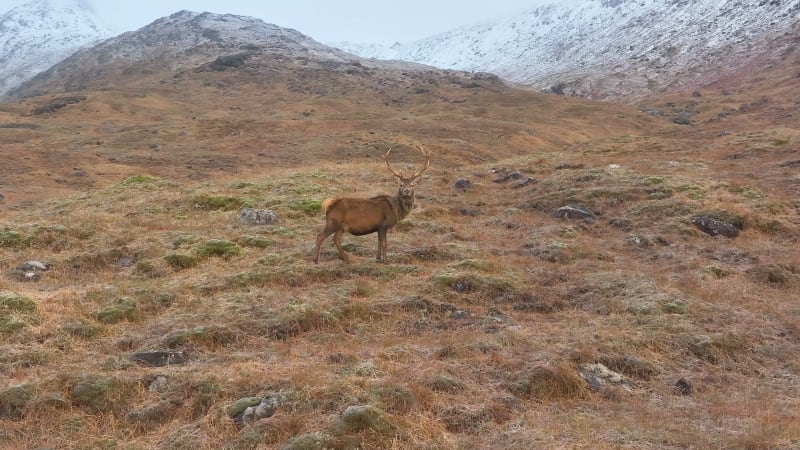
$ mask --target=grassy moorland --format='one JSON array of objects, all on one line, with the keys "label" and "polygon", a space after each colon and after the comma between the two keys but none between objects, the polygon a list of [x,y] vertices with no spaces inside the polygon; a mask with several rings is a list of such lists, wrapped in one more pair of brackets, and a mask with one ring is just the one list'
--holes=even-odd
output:
[{"label": "grassy moorland", "polygon": [[[0,448],[440,448],[743,448],[787,448],[800,446],[800,256],[797,251],[800,222],[800,133],[792,99],[769,91],[717,88],[650,100],[639,109],[514,90],[488,78],[433,74],[335,74],[297,69],[262,85],[237,75],[197,72],[124,90],[91,91],[64,108],[38,115],[32,113],[55,98],[48,95],[0,105],[0,271]],[[388,264],[375,263],[376,235],[343,239],[356,262],[344,265],[330,241],[324,243],[320,264],[310,262],[314,239],[324,222],[318,206],[326,196],[391,193],[395,186],[379,155],[391,145],[396,168],[419,165],[418,143],[432,153],[432,165],[417,186],[417,209],[389,234]],[[243,207],[270,209],[278,215],[274,225],[246,225],[238,219]],[[708,236],[693,221],[702,215],[736,227],[737,237]],[[175,364],[154,368],[137,362],[130,355],[154,350],[172,353]],[[271,414],[253,421],[241,414],[264,399],[272,402]],[[26,282],[18,266],[33,259],[51,265]],[[590,211],[592,218],[556,218],[557,209],[570,205]]]}]

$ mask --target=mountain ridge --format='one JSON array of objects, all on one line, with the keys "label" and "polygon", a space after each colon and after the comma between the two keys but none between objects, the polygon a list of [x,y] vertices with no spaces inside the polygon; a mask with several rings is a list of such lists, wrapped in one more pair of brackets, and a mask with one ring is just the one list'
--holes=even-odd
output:
[{"label": "mountain ridge", "polygon": [[539,89],[592,98],[614,98],[637,97],[670,89],[689,89],[710,83],[764,52],[791,50],[791,45],[773,48],[774,38],[792,33],[800,17],[800,2],[761,1],[756,7],[739,0],[703,0],[695,2],[664,0],[595,0],[579,3],[551,3],[502,19],[462,27],[410,43],[387,47],[342,43],[331,44],[365,57],[409,60],[447,69],[488,71],[512,82]]},{"label": "mountain ridge", "polygon": [[227,14],[188,11],[184,10],[162,18],[138,30],[127,32],[107,40],[93,47],[82,49],[10,91],[6,97],[13,99],[46,94],[88,89],[107,89],[123,81],[133,84],[142,83],[147,76],[163,70],[170,72],[201,69],[210,64],[220,65],[217,69],[242,66],[250,58],[256,55],[272,55],[276,58],[290,57],[302,59],[309,64],[358,65],[369,67],[397,68],[420,70],[436,70],[416,63],[371,61],[320,43],[299,31],[267,23],[257,18]]}]

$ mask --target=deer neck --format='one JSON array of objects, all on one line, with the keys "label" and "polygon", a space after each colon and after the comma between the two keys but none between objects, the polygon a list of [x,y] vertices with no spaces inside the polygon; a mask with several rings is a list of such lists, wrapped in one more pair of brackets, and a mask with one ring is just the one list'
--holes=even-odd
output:
[{"label": "deer neck", "polygon": [[414,200],[415,199],[413,195],[406,197],[398,194],[395,201],[396,209],[397,220],[399,221],[406,217],[410,212],[413,208]]}]

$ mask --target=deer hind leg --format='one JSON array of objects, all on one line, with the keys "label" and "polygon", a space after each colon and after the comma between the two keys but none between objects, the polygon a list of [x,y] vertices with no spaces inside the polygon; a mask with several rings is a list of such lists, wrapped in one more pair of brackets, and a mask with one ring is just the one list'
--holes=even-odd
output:
[{"label": "deer hind leg", "polygon": [[350,263],[350,260],[347,254],[344,250],[341,243],[341,238],[344,231],[340,229],[336,230],[333,236],[333,240],[335,245],[343,259],[345,263]]},{"label": "deer hind leg", "polygon": [[378,237],[379,241],[378,243],[377,258],[376,258],[378,262],[386,262],[387,242],[387,230],[383,229],[378,230]]},{"label": "deer hind leg", "polygon": [[334,233],[335,229],[326,225],[326,227],[319,233],[317,237],[314,255],[314,263],[317,264],[318,262],[321,244],[327,237]]}]

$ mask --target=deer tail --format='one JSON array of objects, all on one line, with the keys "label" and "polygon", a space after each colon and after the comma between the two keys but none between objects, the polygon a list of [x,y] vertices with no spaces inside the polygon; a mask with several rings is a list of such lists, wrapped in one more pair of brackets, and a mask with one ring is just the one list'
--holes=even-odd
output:
[{"label": "deer tail", "polygon": [[327,213],[328,209],[338,200],[335,198],[328,198],[322,202],[321,207],[323,213]]}]

